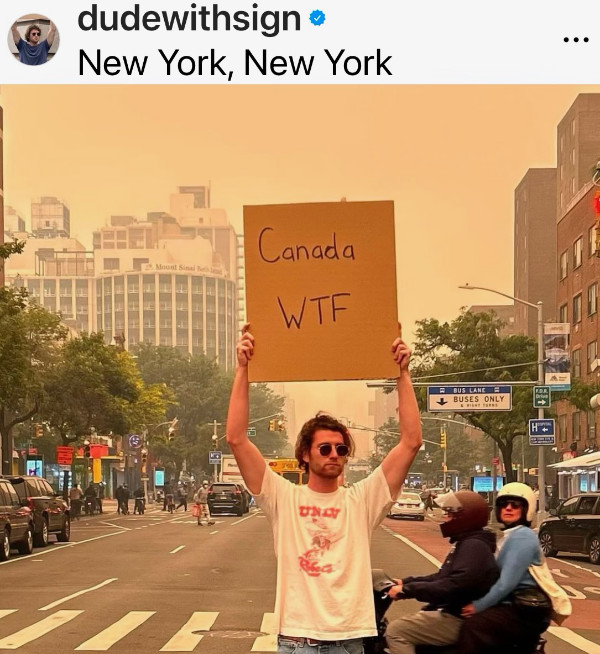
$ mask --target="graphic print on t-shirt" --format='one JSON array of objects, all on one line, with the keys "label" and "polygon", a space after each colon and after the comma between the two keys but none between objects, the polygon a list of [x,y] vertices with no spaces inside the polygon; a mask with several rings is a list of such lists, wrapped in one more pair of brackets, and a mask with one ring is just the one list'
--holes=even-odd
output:
[{"label": "graphic print on t-shirt", "polygon": [[327,560],[327,556],[333,543],[340,539],[340,534],[336,529],[337,525],[336,521],[341,509],[333,507],[322,508],[317,506],[300,505],[299,510],[299,515],[303,520],[311,537],[311,548],[299,556],[300,569],[312,577],[316,577],[334,572],[335,568],[333,562]]}]

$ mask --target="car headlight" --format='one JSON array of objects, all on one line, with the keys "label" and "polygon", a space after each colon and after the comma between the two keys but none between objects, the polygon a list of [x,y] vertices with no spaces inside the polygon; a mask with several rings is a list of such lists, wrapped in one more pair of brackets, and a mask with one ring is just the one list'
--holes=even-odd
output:
[{"label": "car headlight", "polygon": [[422,501],[419,505],[419,508],[422,509],[424,508],[424,504]]}]

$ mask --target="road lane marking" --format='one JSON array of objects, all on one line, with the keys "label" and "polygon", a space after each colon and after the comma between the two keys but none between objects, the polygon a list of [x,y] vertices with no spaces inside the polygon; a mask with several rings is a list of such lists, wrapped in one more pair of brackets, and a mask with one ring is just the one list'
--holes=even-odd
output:
[{"label": "road lane marking", "polygon": [[159,651],[180,652],[190,652],[194,650],[196,646],[204,636],[203,634],[194,633],[200,631],[209,631],[216,620],[219,614],[218,612],[194,612],[187,622],[181,628]]},{"label": "road lane marking", "polygon": [[252,518],[255,517],[256,514],[251,514],[247,516],[235,521],[230,524],[232,525],[236,525],[244,521]]},{"label": "road lane marking", "polygon": [[131,528],[127,527],[125,527],[119,524],[115,524],[110,522],[104,521],[102,521],[102,524],[110,526],[115,528],[119,528],[125,530],[131,530]]},{"label": "road lane marking", "polygon": [[260,629],[266,635],[256,638],[251,649],[252,652],[277,652],[277,626],[275,620],[275,614],[265,612],[263,618]]},{"label": "road lane marking", "polygon": [[24,628],[0,640],[0,649],[16,649],[44,635],[75,618],[83,612],[83,610],[62,610],[55,613],[30,626]]},{"label": "road lane marking", "polygon": [[129,634],[156,613],[155,611],[132,611],[102,631],[95,636],[75,648],[75,651],[106,651],[113,645]]},{"label": "road lane marking", "polygon": [[176,553],[181,550],[185,547],[185,546],[186,545],[183,545],[179,546],[173,550],[168,553],[172,554]]},{"label": "road lane marking", "polygon": [[218,530],[215,530],[211,532],[210,531],[209,535],[213,535],[219,533]]},{"label": "road lane marking", "polygon": [[575,568],[586,572],[597,577],[600,577],[600,573],[589,569],[584,566],[579,565],[569,561],[561,559],[554,559],[557,563],[561,563]]},{"label": "road lane marking", "polygon": [[48,610],[55,607],[62,603],[66,602],[74,598],[87,593],[98,589],[112,582],[117,580],[119,578],[110,578],[92,587],[82,590],[60,599],[53,602],[39,609],[43,611]]},{"label": "road lane marking", "polygon": [[[574,646],[588,654],[600,654],[600,646],[584,638],[575,632],[565,627],[549,627],[548,632]],[[394,532],[386,526],[382,526],[383,529],[406,544],[436,566],[441,568],[441,562],[424,550],[406,538]],[[567,585],[568,590],[574,590]],[[574,564],[570,564],[575,567],[579,567]]]},{"label": "road lane marking", "polygon": [[0,609],[0,619],[17,611],[17,609]]},{"label": "road lane marking", "polygon": [[579,649],[588,654],[600,654],[600,646],[586,639],[569,629],[564,627],[552,626],[547,629],[552,635],[564,641],[570,645]]}]

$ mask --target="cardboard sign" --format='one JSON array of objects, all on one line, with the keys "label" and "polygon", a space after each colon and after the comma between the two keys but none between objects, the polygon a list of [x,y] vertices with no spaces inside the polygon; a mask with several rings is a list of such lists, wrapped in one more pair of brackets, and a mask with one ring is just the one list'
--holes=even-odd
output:
[{"label": "cardboard sign", "polygon": [[244,206],[244,228],[247,318],[256,341],[255,353],[249,368],[250,382],[275,381],[378,379],[398,376],[398,368],[391,356],[391,345],[398,332],[393,201],[349,202],[256,206]]}]

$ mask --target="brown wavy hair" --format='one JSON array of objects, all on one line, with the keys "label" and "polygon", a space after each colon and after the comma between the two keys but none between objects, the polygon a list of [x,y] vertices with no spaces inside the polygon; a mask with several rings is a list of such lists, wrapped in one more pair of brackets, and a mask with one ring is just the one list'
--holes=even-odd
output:
[{"label": "brown wavy hair", "polygon": [[33,24],[28,27],[25,33],[25,40],[29,42],[31,31],[35,29],[39,32],[40,32],[40,39],[41,37],[41,29],[38,24]]},{"label": "brown wavy hair", "polygon": [[318,430],[328,430],[340,433],[343,438],[343,442],[348,446],[349,450],[348,457],[354,454],[355,445],[353,439],[346,426],[332,416],[323,412],[318,412],[315,417],[307,421],[302,427],[296,442],[295,452],[295,456],[301,469],[308,470],[308,465],[304,460],[304,455],[308,453],[312,447],[314,434]]}]

